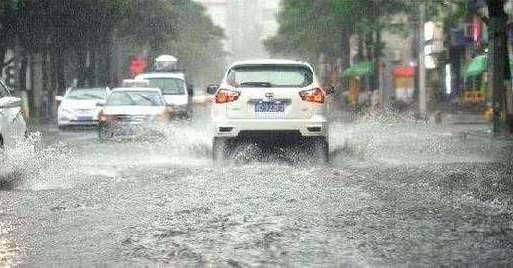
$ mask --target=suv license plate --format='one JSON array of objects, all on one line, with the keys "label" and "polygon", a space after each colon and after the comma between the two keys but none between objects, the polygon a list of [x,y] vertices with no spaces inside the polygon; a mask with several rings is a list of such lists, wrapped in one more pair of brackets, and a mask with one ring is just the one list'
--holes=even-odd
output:
[{"label": "suv license plate", "polygon": [[255,112],[260,113],[264,113],[273,112],[277,113],[278,112],[284,112],[285,110],[285,104],[281,102],[259,102],[255,104]]}]

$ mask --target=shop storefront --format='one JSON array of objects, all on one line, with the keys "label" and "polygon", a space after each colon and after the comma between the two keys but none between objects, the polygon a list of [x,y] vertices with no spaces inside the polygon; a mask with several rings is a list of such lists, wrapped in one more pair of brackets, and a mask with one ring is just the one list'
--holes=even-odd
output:
[{"label": "shop storefront", "polygon": [[372,93],[369,89],[369,76],[373,75],[374,69],[374,63],[370,61],[366,61],[355,64],[343,72],[342,77],[349,80],[349,89],[345,94],[347,102],[351,107],[355,107],[361,105],[368,104]]},{"label": "shop storefront", "polygon": [[403,103],[410,104],[414,102],[415,75],[415,67],[398,66],[393,70],[395,100]]},{"label": "shop storefront", "polygon": [[[476,57],[472,59],[472,60],[465,70],[464,76],[465,78],[465,88],[463,96],[465,103],[471,103],[478,104],[486,102],[491,100],[491,95],[488,90],[487,83],[488,59],[487,54],[483,54]],[[509,60],[510,70],[513,68],[513,60]]]}]

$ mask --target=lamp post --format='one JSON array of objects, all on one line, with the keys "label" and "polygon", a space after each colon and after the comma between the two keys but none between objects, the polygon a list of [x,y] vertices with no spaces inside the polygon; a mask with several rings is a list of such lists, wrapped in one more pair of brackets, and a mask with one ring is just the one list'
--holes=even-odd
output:
[{"label": "lamp post", "polygon": [[426,77],[425,54],[424,26],[425,24],[425,2],[420,2],[419,11],[420,15],[418,28],[419,26],[418,51],[418,90],[419,90],[418,94],[419,114],[420,118],[427,118],[427,105],[426,82]]}]

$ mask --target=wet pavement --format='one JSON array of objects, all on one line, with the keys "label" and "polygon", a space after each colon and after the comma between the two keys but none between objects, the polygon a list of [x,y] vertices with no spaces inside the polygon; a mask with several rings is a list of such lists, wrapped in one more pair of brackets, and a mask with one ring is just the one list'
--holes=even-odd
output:
[{"label": "wet pavement", "polygon": [[206,264],[238,266],[255,265],[360,265],[423,264],[453,265],[458,264],[504,264],[513,262],[513,145],[511,141],[490,139],[483,125],[433,126],[414,121],[376,119],[353,123],[333,123],[330,134],[332,165],[324,166],[311,164],[307,155],[279,149],[264,161],[251,145],[241,148],[234,161],[217,166],[210,159],[210,140],[207,120],[177,123],[167,129],[164,141],[118,141],[99,143],[94,131],[59,131],[53,126],[42,127],[16,149],[5,152],[3,158],[3,183],[0,195],[0,264],[60,265],[101,264],[113,265]]}]

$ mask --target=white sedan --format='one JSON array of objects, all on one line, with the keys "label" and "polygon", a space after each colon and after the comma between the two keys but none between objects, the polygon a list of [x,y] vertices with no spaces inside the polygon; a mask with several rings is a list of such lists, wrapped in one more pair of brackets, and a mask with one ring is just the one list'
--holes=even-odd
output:
[{"label": "white sedan", "polygon": [[26,132],[26,124],[22,114],[21,103],[21,99],[16,97],[12,97],[6,85],[0,80],[0,147],[6,146],[13,145],[17,139],[23,138]]},{"label": "white sedan", "polygon": [[109,88],[72,88],[62,97],[58,96],[57,100],[61,102],[58,109],[58,127],[62,129],[73,126],[93,126],[97,125],[99,108],[97,106],[98,102],[104,101],[109,91]]},{"label": "white sedan", "polygon": [[105,103],[99,104],[102,108],[99,115],[98,135],[100,140],[118,135],[129,136],[133,136],[142,134],[155,133],[156,127],[169,122],[173,112],[167,107],[161,92],[158,88],[154,88],[132,87],[133,88],[119,88],[112,90]]}]

